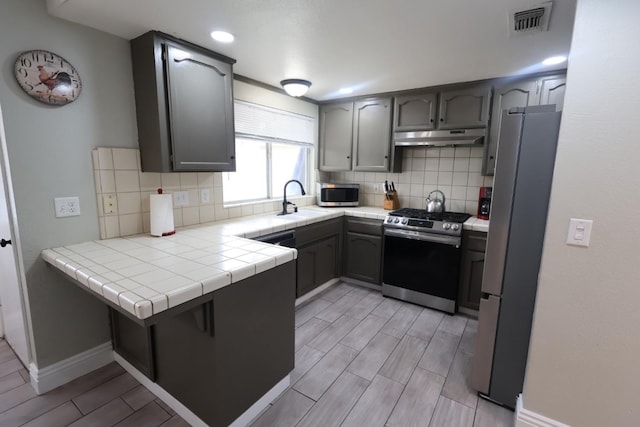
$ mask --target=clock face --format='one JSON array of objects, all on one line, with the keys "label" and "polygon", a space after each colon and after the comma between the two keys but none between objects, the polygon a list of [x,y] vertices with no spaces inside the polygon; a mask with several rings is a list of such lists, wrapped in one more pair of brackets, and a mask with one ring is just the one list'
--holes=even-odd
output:
[{"label": "clock face", "polygon": [[41,50],[32,50],[21,53],[16,60],[14,68],[15,77],[22,88],[27,94],[40,101],[52,105],[64,105],[74,101],[80,94],[82,87],[80,78],[75,68],[62,57],[52,52]]}]

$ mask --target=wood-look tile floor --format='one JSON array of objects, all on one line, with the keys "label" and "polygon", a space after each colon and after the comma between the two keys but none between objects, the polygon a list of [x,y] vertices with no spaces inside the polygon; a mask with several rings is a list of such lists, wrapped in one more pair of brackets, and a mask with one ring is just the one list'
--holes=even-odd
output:
[{"label": "wood-look tile floor", "polygon": [[[460,315],[451,316],[435,311],[384,297],[379,292],[340,282],[296,310],[295,368],[291,375],[291,387],[270,405],[251,427],[333,426],[500,427],[513,425],[513,412],[479,398],[467,385],[477,321]],[[161,426],[166,427],[189,426],[184,420],[114,362],[39,397],[29,383],[29,375],[6,343],[0,339],[0,426],[75,426]]]},{"label": "wood-look tile floor", "polygon": [[254,421],[251,427],[274,426],[311,426],[388,427],[405,426],[428,427],[505,427],[514,425],[514,412],[479,398],[467,384],[478,321],[461,315],[451,316],[434,310],[384,297],[377,291],[340,282],[296,310],[295,368],[291,375],[291,386]]},{"label": "wood-look tile floor", "polygon": [[6,342],[0,339],[0,426],[5,427],[17,426],[44,427],[71,426],[75,427],[124,426],[136,427],[147,426],[179,427],[190,426],[182,418],[139,383],[121,367],[114,362],[47,393],[37,396],[29,381],[29,375]]}]

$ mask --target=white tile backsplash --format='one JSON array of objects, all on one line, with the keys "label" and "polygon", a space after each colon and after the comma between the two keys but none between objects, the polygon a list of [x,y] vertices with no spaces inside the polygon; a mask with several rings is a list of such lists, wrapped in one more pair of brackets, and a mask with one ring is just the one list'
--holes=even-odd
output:
[{"label": "white tile backsplash", "polygon": [[482,159],[484,153],[482,147],[430,147],[428,148],[405,148],[402,153],[403,161],[403,173],[334,172],[330,174],[330,180],[336,182],[359,183],[361,192],[360,204],[364,206],[382,206],[384,199],[383,195],[375,193],[373,184],[380,184],[386,180],[395,183],[401,207],[424,208],[426,196],[433,190],[438,189],[445,193],[447,210],[465,212],[476,215],[480,186],[493,186],[493,177],[481,176]]},{"label": "white tile backsplash", "polygon": [[[174,208],[174,226],[179,227],[261,213],[275,212],[281,208],[280,202],[272,200],[235,206],[231,208],[225,208],[223,204],[222,173],[204,172],[176,173],[164,173],[144,172],[140,171],[139,150],[120,148],[98,148],[92,151],[92,162],[94,169],[95,186],[99,220],[100,236],[104,239],[150,232],[149,196],[156,193],[158,188],[162,188],[164,192],[187,191],[189,198],[189,206]],[[113,194],[117,199],[117,211],[112,214],[104,214],[102,195]],[[300,207],[314,204],[312,196],[294,201]],[[209,202],[201,204],[200,193],[204,189],[209,190]],[[371,184],[385,181],[370,173],[369,179]],[[377,174],[380,178],[389,174]],[[362,179],[367,175],[361,173]],[[354,176],[350,172],[349,179]],[[161,300],[154,304],[162,304]]]}]

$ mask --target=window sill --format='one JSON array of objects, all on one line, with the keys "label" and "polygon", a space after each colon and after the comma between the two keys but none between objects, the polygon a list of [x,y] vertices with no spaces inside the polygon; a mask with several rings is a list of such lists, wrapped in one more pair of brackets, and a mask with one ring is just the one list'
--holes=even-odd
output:
[{"label": "window sill", "polygon": [[[273,198],[269,199],[266,199],[244,202],[223,203],[223,208],[230,208],[246,206],[259,204],[276,203],[281,203],[283,199],[281,198]],[[287,200],[295,204],[299,204],[302,206],[312,205],[316,198],[316,195],[306,195],[304,196],[288,196]]]}]

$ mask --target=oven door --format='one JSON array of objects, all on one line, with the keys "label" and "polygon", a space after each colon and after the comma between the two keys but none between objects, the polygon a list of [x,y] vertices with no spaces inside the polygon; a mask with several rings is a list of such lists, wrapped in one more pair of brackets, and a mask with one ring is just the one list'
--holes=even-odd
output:
[{"label": "oven door", "polygon": [[452,313],[455,312],[455,302],[457,297],[460,260],[461,253],[460,248],[461,238],[406,230],[385,229],[384,236],[383,277],[383,294]]}]

